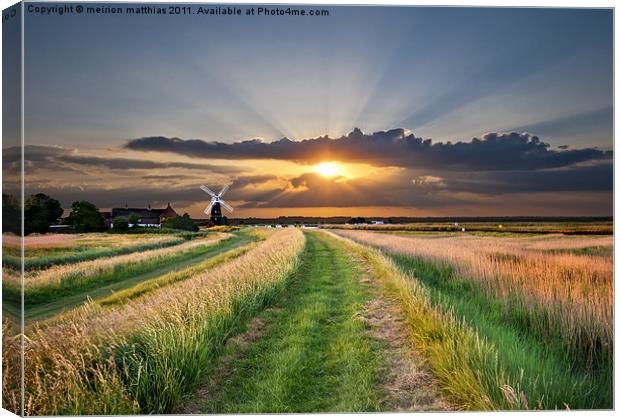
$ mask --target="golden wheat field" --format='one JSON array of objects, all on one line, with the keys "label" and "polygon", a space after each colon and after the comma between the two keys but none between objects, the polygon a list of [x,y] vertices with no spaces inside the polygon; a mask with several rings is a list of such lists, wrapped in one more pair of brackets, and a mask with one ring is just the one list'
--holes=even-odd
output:
[{"label": "golden wheat field", "polygon": [[568,237],[560,235],[525,237],[447,236],[400,236],[362,231],[341,231],[337,233],[363,243],[380,248],[388,252],[417,257],[450,266],[460,275],[475,281],[485,291],[500,299],[506,304],[516,304],[526,311],[537,312],[543,307],[547,314],[540,317],[537,326],[551,334],[558,333],[572,346],[584,348],[588,361],[592,361],[598,349],[611,358],[613,341],[613,264],[611,255],[584,255],[570,250],[593,248],[612,248],[613,237]]}]

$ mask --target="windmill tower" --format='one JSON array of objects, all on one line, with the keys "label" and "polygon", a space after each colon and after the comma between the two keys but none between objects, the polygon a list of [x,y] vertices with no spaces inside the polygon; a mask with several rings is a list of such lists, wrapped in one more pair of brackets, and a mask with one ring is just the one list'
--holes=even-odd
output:
[{"label": "windmill tower", "polygon": [[205,210],[204,213],[210,216],[210,222],[214,225],[225,225],[225,218],[222,214],[221,206],[222,206],[232,213],[233,212],[233,208],[223,200],[221,198],[229,188],[231,186],[229,185],[224,186],[221,191],[217,194],[207,187],[201,184],[200,188],[205,192],[211,196],[211,201],[209,205]]}]

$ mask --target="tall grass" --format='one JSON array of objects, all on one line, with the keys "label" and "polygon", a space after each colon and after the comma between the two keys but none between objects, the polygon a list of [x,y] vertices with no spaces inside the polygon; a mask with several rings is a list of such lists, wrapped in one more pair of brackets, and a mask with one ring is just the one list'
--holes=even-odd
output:
[{"label": "tall grass", "polygon": [[300,231],[287,229],[273,233],[269,238],[241,256],[186,280],[152,292],[146,297],[133,300],[121,305],[106,307],[93,303],[84,306],[67,315],[41,323],[28,332],[25,351],[26,363],[26,413],[40,415],[73,414],[163,413],[172,411],[185,394],[189,393],[209,367],[235,326],[269,302],[283,285],[296,266],[304,244],[304,237]]},{"label": "tall grass", "polygon": [[141,236],[112,233],[51,234],[34,234],[23,237],[12,235],[3,234],[3,248],[8,254],[15,255],[19,255],[20,247],[23,241],[25,257],[32,257],[45,256],[65,252],[77,252],[89,249],[100,248],[116,248],[141,244],[168,240],[171,236],[176,236],[180,237],[186,234],[176,231],[169,231],[166,236],[150,234]]},{"label": "tall grass", "polygon": [[[459,237],[437,238],[403,237],[358,231],[341,231],[343,235],[394,253],[417,257],[434,263],[439,266],[450,266],[458,276],[468,278],[490,297],[500,300],[505,314],[520,318],[534,334],[544,339],[560,339],[565,343],[574,362],[588,370],[607,369],[611,368],[613,353],[613,286],[612,263],[610,257],[588,256],[569,253],[554,253],[536,250],[537,242],[531,242],[526,238],[515,239],[482,237]],[[556,240],[552,247],[560,248],[562,244]],[[542,247],[548,249],[550,244]]]},{"label": "tall grass", "polygon": [[463,222],[457,226],[450,222],[424,222],[404,224],[331,224],[323,225],[322,228],[349,230],[392,231],[445,232],[460,232],[463,227],[469,232],[509,234],[556,234],[579,235],[613,235],[613,222],[518,222],[498,222]]},{"label": "tall grass", "polygon": [[21,415],[21,355],[20,330],[20,325],[3,317],[2,322],[2,407],[18,415]]},{"label": "tall grass", "polygon": [[3,232],[2,237],[2,241],[3,249],[14,250],[19,250],[22,244],[28,249],[47,248],[66,248],[75,245],[75,241],[81,237],[81,235],[75,234],[55,234],[51,233],[45,234],[33,234],[22,237],[11,233]]},{"label": "tall grass", "polygon": [[[173,246],[144,251],[137,255],[135,253],[106,258],[101,258],[68,265],[58,265],[45,270],[33,270],[25,273],[23,291],[26,305],[30,306],[48,302],[55,299],[124,278],[129,275],[137,275],[171,263],[180,261],[197,256],[223,240],[233,238],[232,234],[211,234],[207,239],[199,239]],[[3,275],[3,289],[6,299],[15,302],[19,302],[21,297],[20,279],[18,273],[6,271]]]},{"label": "tall grass", "polygon": [[[412,344],[427,361],[444,392],[454,404],[469,410],[524,409],[524,396],[520,390],[518,381],[511,381],[502,374],[497,359],[497,353],[493,345],[478,337],[475,331],[450,313],[436,309],[431,302],[427,292],[415,278],[400,271],[394,262],[377,250],[354,242],[343,237],[339,237],[369,265],[373,277],[377,280],[388,295],[396,299],[403,311]],[[516,396],[504,396],[502,388],[507,392]]]},{"label": "tall grass", "polygon": [[[192,237],[191,235],[157,236],[148,236],[142,239],[121,240],[121,242],[127,242],[127,245],[118,245],[117,235],[109,237],[114,239],[99,243],[103,246],[89,246],[74,248],[70,247],[65,250],[58,252],[46,253],[41,255],[24,258],[24,269],[26,270],[47,268],[56,265],[73,263],[107,257],[138,252],[177,245]],[[15,269],[21,269],[20,257],[15,255],[3,254],[3,266]],[[116,245],[111,243],[116,241]]]},{"label": "tall grass", "polygon": [[559,339],[540,338],[532,328],[528,319],[521,311],[506,309],[502,301],[488,295],[481,291],[472,280],[458,276],[450,266],[439,266],[423,259],[400,255],[392,256],[399,268],[406,272],[415,272],[415,276],[428,291],[428,297],[437,309],[451,312],[456,317],[466,322],[481,337],[494,344],[502,372],[513,380],[518,380],[522,391],[530,402],[529,407],[553,409],[567,405],[576,409],[610,408],[612,403],[611,368],[604,368],[595,371],[574,366],[581,360],[575,358],[574,354],[567,351],[564,342]]},{"label": "tall grass", "polygon": [[306,248],[300,266],[286,291],[277,301],[276,308],[261,314],[256,323],[261,323],[261,331],[252,330],[251,335],[263,334],[249,345],[245,341],[227,349],[229,361],[226,366],[232,373],[217,384],[207,384],[217,392],[211,402],[206,402],[198,409],[203,413],[281,413],[304,412],[367,412],[385,410],[390,402],[382,384],[382,375],[386,370],[384,344],[368,333],[368,324],[360,319],[360,314],[371,298],[368,288],[358,278],[366,272],[344,247],[340,241],[316,232],[306,232]]},{"label": "tall grass", "polygon": [[121,304],[145,295],[153,291],[177,282],[188,279],[204,270],[209,269],[229,261],[244,254],[252,248],[254,244],[249,244],[239,248],[235,248],[215,256],[183,270],[169,273],[153,279],[142,282],[135,286],[121,291],[115,292],[111,295],[96,302],[102,305],[108,305]]},{"label": "tall grass", "polygon": [[[375,249],[371,249],[360,244],[352,244],[373,269],[373,276],[382,282],[389,295],[396,296],[404,310],[414,345],[425,357],[444,390],[455,404],[465,409],[552,409],[569,407],[586,408],[611,408],[610,381],[602,381],[586,373],[573,373],[557,347],[520,333],[497,318],[498,301],[477,294],[466,286],[472,282],[459,281],[449,273],[449,267],[442,270],[444,277],[434,279],[443,281],[443,292],[437,291],[437,285],[417,278],[427,276],[429,271],[422,270],[422,264],[417,264],[416,277],[400,269],[393,260]],[[606,393],[596,393],[601,389]]]}]

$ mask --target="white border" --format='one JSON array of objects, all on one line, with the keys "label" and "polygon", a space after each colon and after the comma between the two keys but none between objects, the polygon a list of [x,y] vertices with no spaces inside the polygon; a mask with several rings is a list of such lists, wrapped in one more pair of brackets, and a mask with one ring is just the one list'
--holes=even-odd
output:
[{"label": "white border", "polygon": [[[266,1],[256,0],[249,0],[241,1],[237,0],[217,1],[188,1],[176,3],[252,4],[268,3],[273,4],[313,4],[336,5],[368,5],[391,6],[457,6],[492,7],[542,7],[565,8],[615,8],[616,1],[591,0],[589,1],[567,0],[520,1],[490,0],[462,1],[446,0],[442,1],[424,0],[378,0],[372,1],[340,0],[336,1],[324,0],[286,0],[270,0]],[[615,416],[615,411],[543,411],[536,414],[544,414],[550,417],[558,416],[585,417],[610,417]],[[532,416],[532,412],[461,412],[457,413],[440,413],[444,416],[455,416],[460,413],[472,418],[508,415],[515,418],[524,418]],[[614,153],[614,219],[616,218],[619,200],[616,187],[620,176],[615,169],[616,157]],[[360,414],[297,414],[296,417],[307,418],[318,416],[332,415],[344,418],[358,418]],[[618,43],[618,34],[615,30],[615,9],[614,12],[614,81],[617,76],[618,58],[615,47]],[[615,269],[615,262],[618,256],[618,249],[615,242],[615,233],[614,236],[614,284],[619,274]],[[6,9],[17,2],[6,0],[0,0],[1,9]],[[398,417],[411,414],[393,413],[383,413],[379,416]],[[0,413],[0,418],[11,417],[16,415],[2,409]],[[166,0],[151,0],[143,3],[174,3]],[[618,383],[618,367],[614,369],[614,383]],[[618,114],[614,106],[614,129],[618,120]],[[618,90],[618,85],[614,82],[614,104]],[[614,407],[616,404],[617,384],[614,388]],[[104,3],[96,1],[80,1],[74,3]],[[615,335],[618,335],[618,324],[615,320]],[[614,357],[614,365],[617,365],[617,347]],[[614,294],[614,306],[617,306],[618,297]],[[126,1],[114,1],[106,3],[129,3]],[[180,415],[166,415],[166,417],[183,417]],[[615,128],[614,130],[614,152],[616,143]],[[23,142],[23,117],[22,119],[22,144]],[[23,67],[23,49],[22,51],[22,69]],[[227,418],[236,415],[226,415]],[[38,0],[30,2],[44,2]],[[23,82],[22,84],[22,98],[23,96]],[[240,415],[241,418],[249,415]],[[0,124],[2,119],[0,111]],[[417,415],[422,413],[412,413]]]}]

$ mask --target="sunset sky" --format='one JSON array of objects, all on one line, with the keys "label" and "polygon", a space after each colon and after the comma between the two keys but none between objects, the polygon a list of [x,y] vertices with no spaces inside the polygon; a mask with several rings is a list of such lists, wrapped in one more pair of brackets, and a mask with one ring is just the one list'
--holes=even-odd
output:
[{"label": "sunset sky", "polygon": [[[361,7],[326,7],[329,17],[241,16],[91,16],[85,15],[41,16],[25,13],[25,113],[26,193],[44,192],[60,200],[66,208],[75,200],[88,199],[101,207],[173,204],[177,211],[200,217],[209,197],[198,188],[202,183],[213,189],[234,182],[225,198],[235,209],[234,217],[291,215],[410,216],[612,215],[613,177],[612,10]],[[20,154],[4,142],[5,171]],[[5,128],[4,137],[16,134]]]}]

